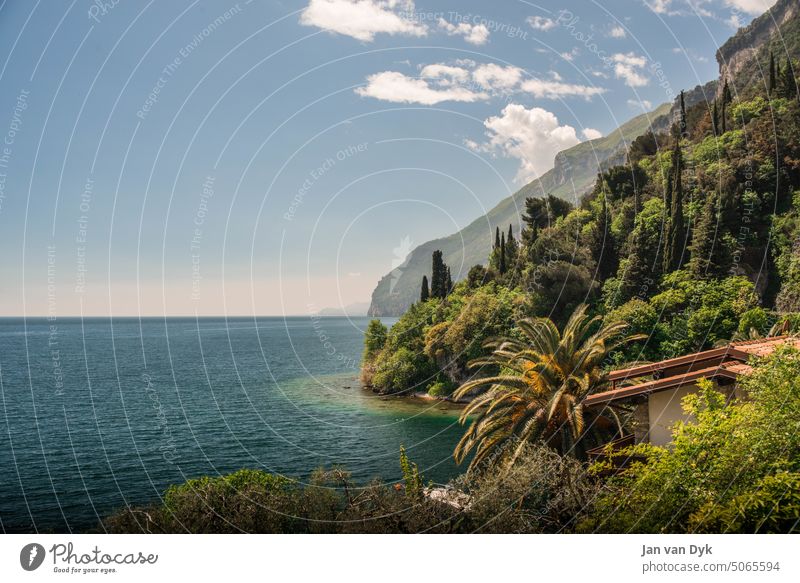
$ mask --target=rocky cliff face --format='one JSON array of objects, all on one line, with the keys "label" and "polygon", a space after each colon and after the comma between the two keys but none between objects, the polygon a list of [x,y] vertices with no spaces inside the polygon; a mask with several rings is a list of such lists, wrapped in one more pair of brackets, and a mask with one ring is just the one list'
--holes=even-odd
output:
[{"label": "rocky cliff face", "polygon": [[[744,79],[748,67],[763,48],[780,36],[775,34],[800,16],[800,0],[778,0],[775,5],[745,28],[742,28],[717,51],[716,56],[720,71],[720,79],[736,84],[737,79],[743,79],[738,85],[745,85],[753,79]],[[722,82],[717,90],[717,97],[721,96]],[[780,58],[783,51],[776,51],[776,56]]]}]

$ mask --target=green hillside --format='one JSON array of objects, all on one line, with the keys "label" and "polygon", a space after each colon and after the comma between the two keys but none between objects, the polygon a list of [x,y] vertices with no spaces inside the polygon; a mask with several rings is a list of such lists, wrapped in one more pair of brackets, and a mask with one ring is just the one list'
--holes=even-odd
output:
[{"label": "green hillside", "polygon": [[520,232],[520,214],[524,209],[526,197],[540,197],[551,194],[574,202],[593,187],[599,168],[621,163],[624,159],[627,144],[653,126],[663,126],[671,111],[671,104],[665,103],[653,111],[638,116],[620,126],[616,131],[604,137],[581,143],[557,155],[554,168],[499,203],[484,216],[477,219],[460,231],[444,238],[433,240],[416,247],[404,264],[382,278],[372,295],[370,314],[379,316],[400,315],[418,298],[420,281],[425,273],[430,277],[431,253],[438,248],[443,252],[445,262],[452,268],[455,282],[465,277],[470,267],[485,262],[490,252],[490,242],[496,225],[504,229],[513,223],[515,232]]}]

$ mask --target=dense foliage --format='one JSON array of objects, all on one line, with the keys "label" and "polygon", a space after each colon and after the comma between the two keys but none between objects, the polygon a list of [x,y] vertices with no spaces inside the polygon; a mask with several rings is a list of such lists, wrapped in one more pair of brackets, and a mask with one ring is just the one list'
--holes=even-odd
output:
[{"label": "dense foliage", "polygon": [[668,449],[641,444],[615,455],[642,455],[646,459],[608,481],[596,503],[594,515],[581,526],[584,530],[620,532],[787,532],[800,529],[800,385],[800,353],[789,348],[778,351],[739,384],[749,398],[727,406],[723,397],[706,380],[702,393],[685,397],[684,407],[697,421],[678,424],[674,431],[673,446]]},{"label": "dense foliage", "polygon": [[162,503],[140,508],[127,508],[104,520],[100,529],[113,533],[415,533],[458,533],[557,532],[570,528],[596,495],[598,485],[592,481],[583,465],[573,459],[564,458],[545,447],[529,447],[521,454],[519,463],[508,473],[481,472],[469,477],[463,476],[444,487],[426,486],[416,467],[401,453],[403,480],[392,485],[376,481],[365,486],[355,485],[345,471],[338,469],[315,471],[306,484],[259,471],[243,470],[230,475],[189,481],[169,489]]},{"label": "dense foliage", "polygon": [[[480,354],[482,342],[495,336],[520,337],[516,321],[528,317],[547,317],[561,325],[579,305],[588,303],[590,314],[631,324],[631,332],[647,334],[646,341],[617,350],[605,364],[607,368],[627,361],[664,358],[711,347],[721,342],[769,328],[784,313],[800,311],[800,128],[800,103],[784,73],[789,65],[772,57],[776,71],[773,87],[756,93],[733,91],[726,82],[714,104],[702,102],[687,109],[681,105],[674,125],[665,132],[645,134],[631,145],[627,165],[609,168],[599,175],[593,190],[574,205],[552,196],[527,199],[523,231],[516,237],[511,227],[492,232],[493,250],[485,266],[476,266],[448,293],[425,293],[389,332],[385,348],[364,356],[365,383],[384,393],[434,391],[439,397],[476,375],[491,374],[492,370],[469,371],[467,363]],[[757,326],[741,327],[743,315],[762,317]],[[433,278],[443,271],[440,254],[433,253]]]}]

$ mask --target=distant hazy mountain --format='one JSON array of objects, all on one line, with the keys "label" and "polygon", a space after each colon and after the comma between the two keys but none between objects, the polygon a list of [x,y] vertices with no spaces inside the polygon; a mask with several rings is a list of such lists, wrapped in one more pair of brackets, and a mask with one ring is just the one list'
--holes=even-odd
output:
[{"label": "distant hazy mountain", "polygon": [[[581,143],[556,155],[554,168],[502,201],[485,215],[477,219],[460,231],[449,236],[424,243],[413,250],[405,263],[382,278],[373,293],[368,314],[378,316],[401,315],[418,297],[422,276],[426,274],[430,277],[432,251],[438,249],[443,252],[444,260],[451,268],[454,281],[464,278],[472,265],[487,263],[495,226],[507,231],[508,224],[514,224],[514,233],[519,234],[521,219],[526,197],[540,197],[551,194],[574,202],[592,187],[599,169],[623,163],[629,143],[652,127],[660,129],[668,125],[673,104],[665,103],[652,112],[640,115],[622,125],[608,136]],[[698,87],[693,93],[698,93],[697,99],[690,99],[690,103],[703,98],[705,88]],[[713,89],[707,97],[713,99]]]},{"label": "distant hazy mountain", "polygon": [[324,308],[315,313],[320,316],[346,316],[353,317],[366,316],[370,307],[369,302],[356,302],[343,307],[335,308]]}]

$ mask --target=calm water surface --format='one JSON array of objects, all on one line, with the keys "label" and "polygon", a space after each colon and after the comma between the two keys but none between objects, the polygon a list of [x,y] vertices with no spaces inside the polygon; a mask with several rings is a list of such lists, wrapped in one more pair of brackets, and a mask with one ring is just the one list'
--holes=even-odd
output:
[{"label": "calm water surface", "polygon": [[0,525],[5,532],[32,531],[78,532],[95,526],[101,517],[118,508],[157,500],[168,485],[201,475],[217,475],[248,466],[303,479],[317,466],[344,465],[362,482],[379,475],[388,481],[399,479],[398,450],[403,443],[427,479],[443,482],[458,473],[450,455],[463,430],[457,423],[458,411],[444,405],[382,398],[359,388],[357,376],[366,319],[326,318],[316,320],[301,317],[248,319],[58,319],[0,319]]}]

